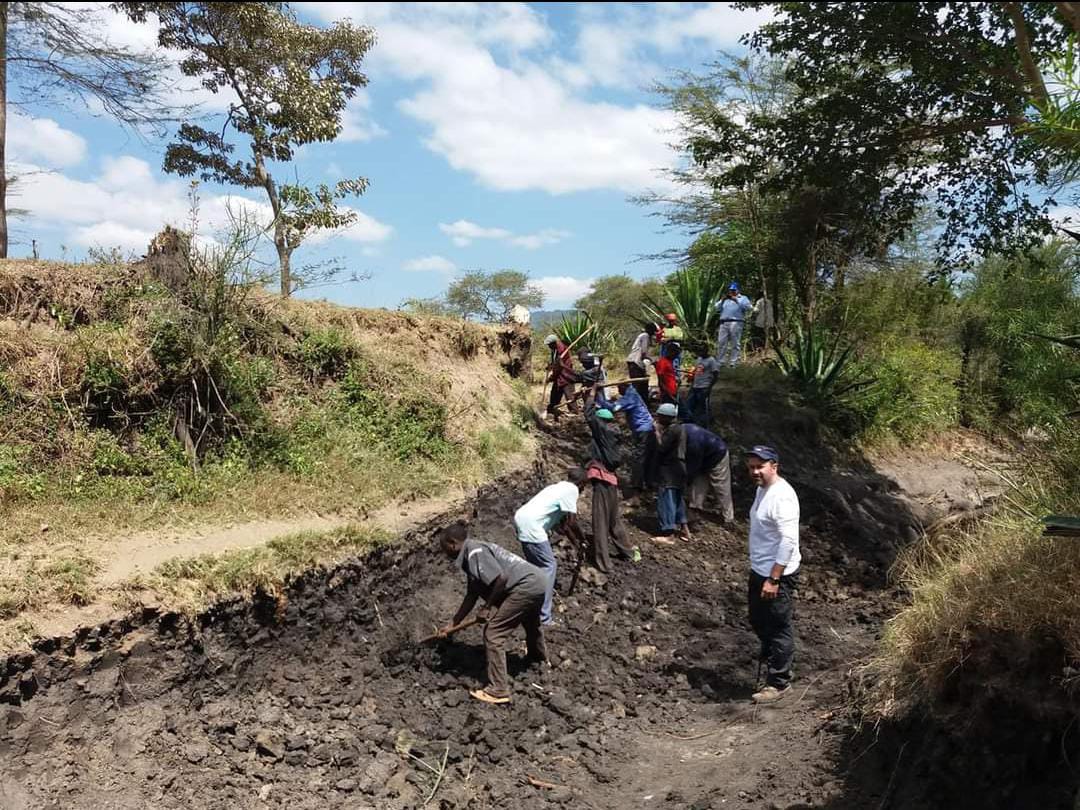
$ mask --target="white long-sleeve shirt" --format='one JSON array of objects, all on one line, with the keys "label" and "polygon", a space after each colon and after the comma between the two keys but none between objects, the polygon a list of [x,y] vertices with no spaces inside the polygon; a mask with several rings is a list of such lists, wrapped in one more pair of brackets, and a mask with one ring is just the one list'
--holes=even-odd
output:
[{"label": "white long-sleeve shirt", "polygon": [[770,577],[774,564],[784,565],[783,575],[791,574],[798,570],[801,560],[799,545],[799,526],[800,508],[797,494],[787,481],[778,477],[769,487],[759,487],[750,513],[749,553],[751,569],[761,576]]}]

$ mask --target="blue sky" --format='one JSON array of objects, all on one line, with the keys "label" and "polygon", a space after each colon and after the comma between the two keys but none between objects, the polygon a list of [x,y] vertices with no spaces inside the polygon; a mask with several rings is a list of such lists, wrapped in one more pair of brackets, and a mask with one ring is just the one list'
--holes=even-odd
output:
[{"label": "blue sky", "polygon": [[[339,256],[349,272],[371,273],[371,280],[338,284],[307,293],[349,305],[396,307],[403,298],[439,295],[457,272],[472,269],[522,269],[548,292],[547,308],[566,307],[598,276],[623,273],[639,278],[672,269],[635,258],[685,243],[684,235],[661,232],[660,223],[627,197],[665,185],[660,169],[671,164],[671,118],[647,88],[679,69],[699,69],[761,20],[755,13],[735,11],[727,4],[471,4],[296,3],[294,7],[305,20],[323,25],[344,17],[375,27],[378,42],[364,62],[370,86],[347,108],[344,135],[335,143],[304,146],[294,166],[300,179],[314,183],[360,175],[370,179],[370,190],[351,204],[360,214],[358,225],[300,249],[294,262]],[[9,117],[9,154],[14,173],[24,175],[12,204],[29,209],[30,217],[15,223],[11,256],[29,256],[32,238],[45,258],[80,258],[91,245],[143,252],[151,236],[166,222],[183,227],[187,219],[187,181],[160,172],[165,141],[143,141],[80,108],[61,110],[30,105]],[[200,219],[209,232],[224,224],[226,205],[265,205],[258,191],[202,185]],[[112,40],[138,48],[153,47],[154,28],[132,25],[104,10],[101,23]],[[229,101],[190,87],[177,89],[186,101],[201,101],[204,115],[217,115]]]}]

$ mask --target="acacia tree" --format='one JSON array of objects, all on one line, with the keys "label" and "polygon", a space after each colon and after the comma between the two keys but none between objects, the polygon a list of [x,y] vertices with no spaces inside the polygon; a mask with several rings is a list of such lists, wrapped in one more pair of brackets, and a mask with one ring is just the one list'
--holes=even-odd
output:
[{"label": "acacia tree", "polygon": [[159,55],[139,52],[110,43],[102,31],[100,10],[79,4],[54,2],[0,2],[0,259],[8,255],[7,200],[9,185],[6,162],[6,128],[8,107],[16,109],[39,105],[97,102],[105,112],[122,123],[135,128],[161,125],[184,112],[165,101],[167,61]]},{"label": "acacia tree", "polygon": [[511,270],[502,270],[488,273],[482,270],[468,272],[450,284],[445,299],[448,309],[464,318],[478,316],[489,322],[506,322],[514,305],[537,308],[543,305],[545,295],[542,289],[529,283],[527,273]]},{"label": "acacia tree", "polygon": [[[374,30],[341,21],[326,29],[300,23],[285,3],[266,2],[204,3],[117,3],[133,21],[145,21],[151,13],[159,18],[159,45],[186,53],[180,65],[183,74],[200,78],[203,86],[213,93],[226,92],[233,96],[222,129],[215,131],[189,123],[183,124],[165,153],[165,172],[265,191],[273,214],[273,239],[279,262],[281,295],[288,297],[295,287],[290,258],[306,237],[317,230],[343,228],[356,221],[358,213],[338,204],[341,200],[362,194],[368,182],[365,178],[345,179],[313,188],[297,183],[279,183],[272,172],[273,165],[292,161],[297,147],[310,143],[331,141],[341,132],[344,106],[367,82],[360,63],[374,42]],[[250,158],[235,157],[235,144],[223,135],[229,128],[248,144]]]}]

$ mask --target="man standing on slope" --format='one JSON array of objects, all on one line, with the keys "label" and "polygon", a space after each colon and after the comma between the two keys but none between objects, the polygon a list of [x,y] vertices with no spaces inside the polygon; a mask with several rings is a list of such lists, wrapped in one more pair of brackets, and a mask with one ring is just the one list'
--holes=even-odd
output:
[{"label": "man standing on slope", "polygon": [[648,355],[648,350],[651,342],[657,331],[656,324],[648,323],[635,339],[627,359],[628,378],[635,380],[633,385],[644,402],[648,402],[649,394],[649,389],[646,366],[651,360]]},{"label": "man standing on slope", "polygon": [[646,484],[657,488],[657,506],[659,533],[652,537],[653,542],[662,545],[675,545],[673,536],[677,531],[684,540],[690,540],[684,495],[687,477],[686,452],[686,435],[683,424],[676,422],[677,408],[673,403],[664,403],[657,409],[656,420],[661,430],[651,437],[648,444],[645,467]]},{"label": "man standing on slope", "polygon": [[585,539],[576,521],[577,507],[581,486],[585,479],[585,471],[580,468],[570,468],[566,480],[547,486],[516,511],[514,521],[517,534],[525,559],[543,571],[546,578],[546,585],[541,617],[542,624],[549,626],[553,624],[553,597],[556,580],[557,561],[550,544],[549,532],[559,529],[578,545],[580,554],[585,549]]},{"label": "man standing on slope", "polygon": [[540,613],[545,591],[545,577],[539,569],[494,543],[480,541],[467,537],[467,525],[460,521],[444,528],[440,533],[439,542],[445,554],[456,561],[456,566],[466,575],[468,586],[466,594],[450,625],[442,629],[443,633],[464,621],[480,598],[484,598],[485,606],[480,612],[481,621],[486,619],[484,634],[489,685],[485,688],[469,692],[473,697],[487,703],[501,704],[511,702],[506,660],[506,646],[510,633],[520,624],[525,628],[528,661],[542,663],[547,660],[545,641],[540,624]]},{"label": "man standing on slope", "polygon": [[558,419],[557,407],[565,395],[568,408],[575,411],[579,410],[574,398],[574,385],[577,379],[577,375],[573,367],[573,360],[569,355],[568,347],[554,334],[549,334],[544,341],[551,351],[548,378],[552,385],[550,397],[546,412],[547,418]]},{"label": "man standing on slope", "polygon": [[799,544],[799,526],[800,506],[795,490],[778,473],[779,455],[773,447],[757,445],[747,455],[748,472],[758,489],[750,514],[749,551],[751,569],[748,582],[749,617],[754,631],[761,643],[760,660],[768,665],[765,686],[751,696],[755,703],[770,703],[781,699],[790,687],[795,646],[793,619],[794,595],[798,585],[798,574],[801,558]]},{"label": "man standing on slope", "polygon": [[586,466],[587,479],[592,482],[592,548],[594,564],[599,571],[606,574],[611,572],[609,540],[615,547],[617,555],[621,558],[638,562],[641,557],[638,549],[629,545],[621,517],[619,492],[616,471],[623,461],[616,438],[610,426],[615,417],[609,408],[598,406],[596,402],[599,386],[595,386],[590,399],[586,404],[586,421],[590,430],[591,438],[589,453],[590,460]]},{"label": "man standing on slope", "polygon": [[741,294],[739,284],[733,281],[729,286],[725,297],[716,303],[716,308],[719,318],[719,326],[717,344],[717,361],[722,366],[729,349],[731,353],[729,365],[733,368],[738,364],[741,340],[746,313],[752,309],[752,303],[746,296]]}]

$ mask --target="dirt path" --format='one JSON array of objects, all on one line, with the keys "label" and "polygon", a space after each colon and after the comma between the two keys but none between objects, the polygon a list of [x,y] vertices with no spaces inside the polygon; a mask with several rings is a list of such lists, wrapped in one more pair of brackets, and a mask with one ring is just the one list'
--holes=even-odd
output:
[{"label": "dirt path", "polygon": [[[745,621],[745,525],[730,531],[705,523],[690,544],[660,549],[646,539],[654,517],[644,510],[628,514],[632,539],[645,553],[641,565],[622,564],[607,578],[592,571],[574,596],[558,598],[559,626],[548,635],[554,667],[526,669],[519,653],[510,654],[516,696],[512,707],[487,707],[471,701],[465,690],[483,681],[483,657],[478,630],[466,631],[456,640],[421,649],[412,642],[448,616],[462,595],[462,577],[430,547],[432,523],[418,527],[406,543],[295,583],[285,600],[226,604],[193,621],[151,612],[39,646],[37,653],[8,660],[0,673],[0,808],[352,808],[687,808],[911,808],[940,806],[939,802],[894,798],[894,763],[853,770],[862,759],[844,710],[850,668],[864,660],[896,601],[883,576],[888,542],[869,544],[860,534],[840,529],[848,518],[814,508],[821,477],[800,490],[812,516],[803,533],[804,585],[798,608],[798,679],[791,695],[774,707],[756,709],[746,700],[754,685],[756,642]],[[488,490],[479,502],[476,535],[514,546],[509,515],[540,482],[526,476]],[[858,505],[878,515],[890,502],[901,516],[907,507],[892,494],[874,488]],[[544,455],[548,472],[561,468],[574,446],[551,440]],[[574,552],[559,545],[561,588],[568,584]],[[1030,806],[1005,800],[953,806]],[[745,512],[748,489],[738,489],[738,512]]]}]

